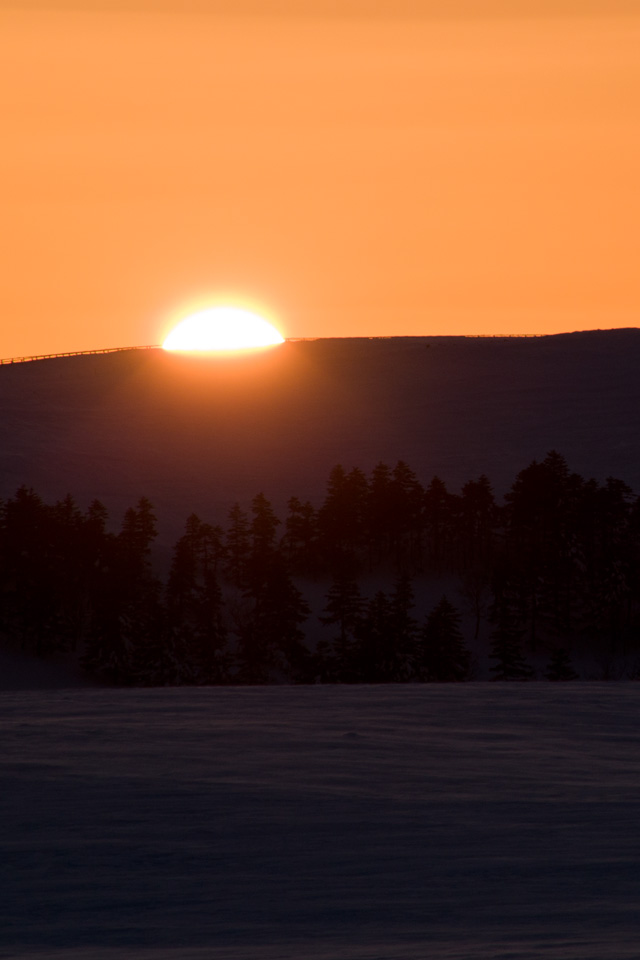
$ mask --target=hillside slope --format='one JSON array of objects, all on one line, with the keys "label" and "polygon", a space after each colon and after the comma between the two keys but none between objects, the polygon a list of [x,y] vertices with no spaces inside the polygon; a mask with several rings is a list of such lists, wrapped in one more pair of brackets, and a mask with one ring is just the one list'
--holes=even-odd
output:
[{"label": "hillside slope", "polygon": [[424,483],[437,473],[455,490],[466,480],[486,472],[501,496],[521,468],[553,447],[563,453],[573,470],[601,479],[616,475],[640,491],[640,449],[637,424],[640,407],[640,330],[632,329],[532,338],[448,338],[332,339],[292,342],[260,354],[222,358],[187,357],[154,350],[60,358],[0,367],[0,496],[10,495],[24,482],[49,499],[72,492],[84,508],[93,497],[102,499],[115,519],[143,493],[157,506],[162,534],[173,537],[193,509],[205,519],[223,520],[233,500],[246,501],[261,489],[281,510],[291,494],[320,501],[329,469],[337,463],[370,471],[378,461],[406,460]]}]

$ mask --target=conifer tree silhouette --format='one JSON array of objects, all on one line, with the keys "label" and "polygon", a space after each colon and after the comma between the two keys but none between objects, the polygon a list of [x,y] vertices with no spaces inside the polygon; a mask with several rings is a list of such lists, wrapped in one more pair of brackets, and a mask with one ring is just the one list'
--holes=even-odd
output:
[{"label": "conifer tree silhouette", "polygon": [[261,586],[268,576],[269,569],[278,552],[276,533],[280,521],[275,514],[271,504],[262,492],[253,498],[251,506],[252,516],[248,531],[249,547],[245,565],[245,580],[250,593],[256,597],[260,592]]},{"label": "conifer tree silhouette", "polygon": [[5,583],[0,611],[2,632],[16,642],[23,652],[40,656],[49,652],[47,642],[48,626],[53,606],[53,585],[48,574],[47,545],[50,538],[50,523],[47,507],[33,489],[22,486],[16,492],[15,496],[4,502],[2,512],[3,579]]},{"label": "conifer tree silhouette", "polygon": [[361,549],[365,541],[368,488],[368,481],[361,469],[355,467],[347,474],[341,465],[337,465],[330,472],[325,499],[318,513],[319,544],[324,562],[331,571],[339,564],[354,567],[358,562]]},{"label": "conifer tree silhouette", "polygon": [[463,485],[459,506],[459,517],[460,523],[459,540],[463,548],[460,560],[464,571],[475,571],[486,568],[491,561],[494,549],[494,534],[497,516],[497,507],[490,482],[484,474],[475,481],[470,481]]},{"label": "conifer tree silhouette", "polygon": [[313,669],[311,659],[303,643],[304,635],[301,626],[309,615],[309,608],[301,593],[292,581],[281,556],[274,554],[257,589],[248,589],[245,593],[248,603],[243,616],[235,625],[238,643],[238,678],[240,682],[251,684],[282,681],[309,682],[312,678]]},{"label": "conifer tree silhouette", "polygon": [[491,646],[490,659],[495,661],[495,665],[491,667],[492,679],[501,681],[534,679],[534,669],[525,661],[522,650],[522,631],[505,595],[502,594],[496,598],[492,612],[492,619],[495,625],[491,637]]},{"label": "conifer tree silhouette", "polygon": [[559,648],[553,655],[547,667],[545,678],[550,681],[562,681],[560,682],[573,681],[579,679],[578,675],[572,667],[570,656],[567,650],[563,648]]},{"label": "conifer tree silhouette", "polygon": [[390,626],[391,610],[389,599],[384,591],[378,590],[367,604],[364,612],[357,624],[354,648],[354,671],[358,682],[371,683],[385,683],[393,669],[393,652]]},{"label": "conifer tree silhouette", "polygon": [[422,556],[424,523],[423,508],[425,492],[413,470],[403,461],[399,459],[392,472],[392,485],[393,545],[397,572],[412,574],[422,569]]},{"label": "conifer tree silhouette", "polygon": [[389,634],[388,669],[387,682],[402,682],[410,679],[412,673],[417,637],[417,623],[411,613],[415,604],[415,598],[411,579],[406,574],[402,574],[396,579],[390,598],[390,604],[388,624]]},{"label": "conifer tree silhouette", "polygon": [[297,573],[308,575],[316,571],[318,563],[317,550],[317,518],[315,509],[309,501],[303,503],[295,496],[288,499],[288,512],[285,522],[285,532],[282,539],[282,548],[292,570]]},{"label": "conifer tree silhouette", "polygon": [[246,582],[246,568],[249,550],[249,523],[247,513],[235,502],[229,513],[229,524],[226,535],[226,554],[225,573],[229,581],[237,588],[242,588]]},{"label": "conifer tree silhouette", "polygon": [[160,600],[160,583],[153,574],[150,561],[151,544],[156,535],[156,518],[149,500],[142,496],[135,507],[126,511],[119,534],[109,541],[109,548],[106,555],[106,571],[95,612],[91,637],[86,646],[83,663],[89,672],[115,684],[143,683],[150,684],[170,682],[171,676],[167,669],[166,652],[162,628],[163,621]]},{"label": "conifer tree silhouette", "polygon": [[512,583],[518,587],[518,602],[522,625],[526,628],[528,644],[534,652],[541,634],[550,630],[557,635],[565,635],[570,631],[574,612],[576,590],[581,574],[580,548],[578,528],[578,518],[584,491],[584,479],[570,472],[563,457],[552,449],[541,463],[534,461],[518,474],[506,497],[508,522],[508,548],[512,570]]},{"label": "conifer tree silhouette", "polygon": [[418,680],[430,682],[458,682],[470,679],[471,673],[471,654],[465,645],[463,636],[460,629],[460,615],[444,594],[440,601],[428,616],[419,633],[414,664],[414,675]]},{"label": "conifer tree silhouette", "polygon": [[449,567],[451,560],[452,535],[455,528],[455,517],[457,506],[457,498],[447,490],[446,485],[439,477],[435,476],[426,489],[423,500],[423,510],[425,534],[425,544],[427,567],[430,572],[440,575],[443,571]]},{"label": "conifer tree silhouette", "polygon": [[167,585],[166,599],[168,635],[167,640],[178,671],[179,682],[213,684],[227,682],[229,675],[229,657],[226,648],[227,632],[224,614],[224,602],[217,574],[224,552],[221,529],[203,522],[193,513],[187,520],[184,534],[176,544]]},{"label": "conifer tree silhouette", "polygon": [[[497,505],[487,477],[467,482],[457,497],[435,476],[425,491],[407,463],[377,463],[368,479],[359,467],[332,469],[324,502],[317,513],[312,504],[291,496],[282,538],[278,541],[279,520],[262,492],[252,499],[250,515],[237,502],[230,511],[227,534],[191,515],[176,546],[166,588],[162,588],[150,564],[156,524],[152,505],[144,498],[127,511],[118,534],[107,531],[107,508],[95,500],[84,514],[70,495],[50,506],[26,486],[0,504],[0,642],[39,656],[75,651],[93,677],[117,684],[256,682],[390,682],[468,678],[471,660],[460,631],[458,615],[445,596],[417,632],[411,613],[412,589],[409,577],[417,571],[429,578],[447,571],[458,576],[474,614],[476,639],[485,618],[490,583],[493,593],[490,661],[493,679],[530,679],[534,674],[524,655],[524,643],[556,651],[545,672],[548,680],[574,677],[566,649],[595,658],[615,677],[626,672],[619,658],[637,650],[640,631],[640,500],[623,481],[608,477],[604,485],[571,472],[561,454],[551,450],[542,462],[534,461],[518,473],[501,507]],[[330,629],[312,657],[302,630],[309,609],[291,574],[333,578],[320,619]],[[384,586],[368,602],[362,599],[356,577],[367,565]],[[234,664],[226,631],[233,633],[238,654]]]},{"label": "conifer tree silhouette", "polygon": [[369,548],[369,566],[374,567],[389,556],[393,540],[393,533],[396,520],[394,516],[394,491],[391,470],[385,463],[380,461],[372,471],[368,487],[366,510],[364,519],[368,530]]},{"label": "conifer tree silhouette", "polygon": [[357,681],[358,675],[355,660],[355,636],[362,613],[364,603],[357,581],[350,573],[341,570],[334,573],[330,589],[326,597],[326,603],[323,613],[319,619],[324,626],[335,626],[336,631],[331,642],[321,641],[318,646],[319,670],[321,679],[325,682],[352,683]]},{"label": "conifer tree silhouette", "polygon": [[633,642],[632,592],[638,581],[637,571],[638,546],[636,513],[639,504],[630,488],[622,481],[609,477],[597,491],[594,530],[595,548],[592,555],[592,562],[588,575],[588,589],[585,604],[591,644],[603,647],[609,657],[628,652],[629,642]]}]

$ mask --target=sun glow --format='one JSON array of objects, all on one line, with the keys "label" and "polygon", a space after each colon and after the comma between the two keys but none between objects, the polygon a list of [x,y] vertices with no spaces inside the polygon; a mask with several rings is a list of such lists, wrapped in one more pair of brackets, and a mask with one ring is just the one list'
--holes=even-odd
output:
[{"label": "sun glow", "polygon": [[198,312],[185,318],[171,331],[164,341],[163,348],[172,351],[194,351],[203,352],[244,350],[276,345],[284,342],[284,339],[276,328],[262,317],[256,314],[240,308],[219,306]]}]

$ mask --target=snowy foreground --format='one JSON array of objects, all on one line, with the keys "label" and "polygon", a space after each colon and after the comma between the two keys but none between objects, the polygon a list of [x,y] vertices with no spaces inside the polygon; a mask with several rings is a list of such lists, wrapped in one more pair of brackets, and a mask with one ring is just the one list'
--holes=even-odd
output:
[{"label": "snowy foreground", "polygon": [[0,957],[37,958],[273,960],[398,960],[434,958],[632,958],[640,954],[640,684],[472,684],[457,686],[342,687],[127,690],[64,689],[0,693],[2,786],[0,797]]}]

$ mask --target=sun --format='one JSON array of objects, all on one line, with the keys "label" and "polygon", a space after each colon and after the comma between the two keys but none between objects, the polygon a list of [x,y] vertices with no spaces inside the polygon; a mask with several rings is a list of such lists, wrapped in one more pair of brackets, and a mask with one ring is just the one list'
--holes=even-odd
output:
[{"label": "sun", "polygon": [[220,306],[203,310],[186,317],[168,335],[162,345],[165,350],[194,352],[231,351],[259,348],[283,343],[284,339],[276,328],[261,316],[246,310],[230,306]]}]

